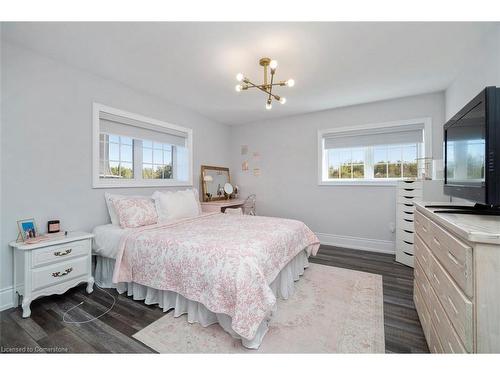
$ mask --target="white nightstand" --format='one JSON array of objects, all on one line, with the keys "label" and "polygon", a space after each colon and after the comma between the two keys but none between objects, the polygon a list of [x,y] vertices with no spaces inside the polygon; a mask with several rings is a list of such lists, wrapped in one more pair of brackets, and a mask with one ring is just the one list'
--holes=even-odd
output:
[{"label": "white nightstand", "polygon": [[[10,245],[14,250],[14,302],[20,304],[17,295],[22,296],[23,319],[31,315],[30,302],[39,297],[63,293],[82,282],[87,282],[87,293],[91,293],[93,289],[94,279],[91,272],[91,242],[94,234],[83,232],[70,232],[65,236],[33,244],[12,241]],[[22,275],[17,272],[17,268],[22,268]]]}]

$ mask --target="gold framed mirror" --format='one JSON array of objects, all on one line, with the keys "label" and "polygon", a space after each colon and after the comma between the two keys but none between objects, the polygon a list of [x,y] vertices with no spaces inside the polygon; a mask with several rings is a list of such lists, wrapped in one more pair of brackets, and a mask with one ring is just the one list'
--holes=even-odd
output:
[{"label": "gold framed mirror", "polygon": [[224,185],[231,182],[229,168],[225,167],[221,167],[213,166],[201,165],[201,180],[203,199],[204,202],[211,201],[222,200],[226,199],[224,192]]}]

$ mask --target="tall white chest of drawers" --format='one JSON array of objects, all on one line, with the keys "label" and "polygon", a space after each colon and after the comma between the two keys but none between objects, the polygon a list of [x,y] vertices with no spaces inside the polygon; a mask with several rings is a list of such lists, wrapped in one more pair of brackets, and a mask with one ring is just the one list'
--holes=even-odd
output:
[{"label": "tall white chest of drawers", "polygon": [[444,196],[443,191],[443,180],[403,180],[398,182],[397,188],[396,209],[396,242],[395,246],[396,260],[401,263],[413,267],[414,263],[414,235],[415,231],[414,224],[414,203],[425,201],[444,202],[449,201],[449,197]]},{"label": "tall white chest of drawers", "polygon": [[414,301],[430,351],[434,353],[500,353],[500,217],[434,213],[434,209],[425,208],[424,203],[417,203],[415,215],[415,259],[414,282]]}]

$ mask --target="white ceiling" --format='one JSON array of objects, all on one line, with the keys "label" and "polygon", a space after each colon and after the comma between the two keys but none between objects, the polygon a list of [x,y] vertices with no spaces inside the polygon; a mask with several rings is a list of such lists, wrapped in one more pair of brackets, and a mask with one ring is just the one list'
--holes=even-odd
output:
[{"label": "white ceiling", "polygon": [[[465,60],[470,59],[470,50],[493,25],[489,23],[203,23],[3,23],[2,38],[12,43],[16,43],[82,69],[104,76],[194,110],[218,122],[234,125],[337,107],[442,90],[451,83]],[[268,56],[278,60],[277,80],[292,77],[296,80],[295,88],[278,88],[277,93],[288,98],[286,105],[275,104],[270,112],[266,110],[264,93],[256,92],[235,93],[235,73],[242,72],[255,81],[260,81],[262,74],[258,61],[261,56]]]}]

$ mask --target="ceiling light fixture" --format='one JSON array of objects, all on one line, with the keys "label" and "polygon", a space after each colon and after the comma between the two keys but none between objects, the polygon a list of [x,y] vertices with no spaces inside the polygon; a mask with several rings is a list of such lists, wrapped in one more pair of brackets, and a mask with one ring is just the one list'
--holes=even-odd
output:
[{"label": "ceiling light fixture", "polygon": [[275,95],[272,91],[275,86],[285,86],[292,87],[296,84],[292,78],[285,81],[274,82],[274,78],[278,64],[278,62],[267,57],[259,59],[259,64],[263,67],[264,73],[264,80],[262,84],[258,85],[253,83],[241,73],[236,74],[236,80],[243,83],[236,85],[235,90],[238,92],[252,88],[256,88],[267,94],[267,99],[265,108],[268,110],[272,109],[272,100],[274,99],[282,104],[286,104],[286,98]]}]

